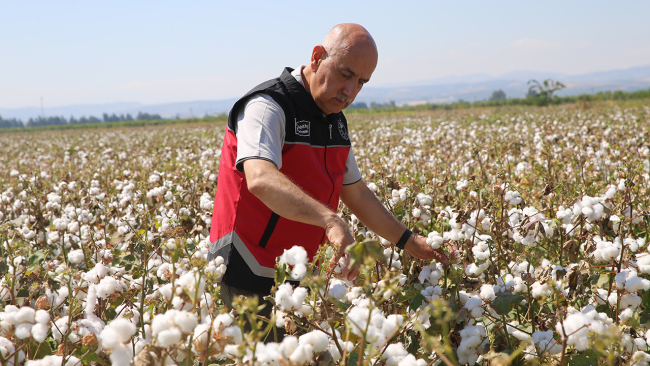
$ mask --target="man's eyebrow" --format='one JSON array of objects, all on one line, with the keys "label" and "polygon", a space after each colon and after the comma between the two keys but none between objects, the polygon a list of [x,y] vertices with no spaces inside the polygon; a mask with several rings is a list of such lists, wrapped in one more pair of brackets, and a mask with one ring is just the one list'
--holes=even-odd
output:
[{"label": "man's eyebrow", "polygon": [[[352,70],[348,67],[345,67],[344,70],[352,75],[352,76],[357,77],[358,75]],[[360,78],[359,80],[363,83],[365,83],[369,82],[370,79],[364,79]]]}]

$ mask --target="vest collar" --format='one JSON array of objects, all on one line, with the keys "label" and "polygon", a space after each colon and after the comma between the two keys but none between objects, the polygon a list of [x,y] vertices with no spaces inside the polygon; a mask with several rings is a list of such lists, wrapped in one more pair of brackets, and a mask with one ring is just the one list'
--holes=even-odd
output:
[{"label": "vest collar", "polygon": [[[319,117],[323,117],[324,115],[311,96],[306,90],[294,77],[291,73],[294,69],[286,67],[280,77],[280,78],[287,88],[292,98],[296,100],[297,104],[299,105],[310,114]],[[325,117],[332,117],[339,114],[335,113]]]}]

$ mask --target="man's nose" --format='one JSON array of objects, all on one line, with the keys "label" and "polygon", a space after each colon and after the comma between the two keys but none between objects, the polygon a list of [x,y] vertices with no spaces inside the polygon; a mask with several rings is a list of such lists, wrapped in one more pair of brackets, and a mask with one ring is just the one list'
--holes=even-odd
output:
[{"label": "man's nose", "polygon": [[357,81],[353,79],[348,81],[345,84],[344,90],[343,91],[346,96],[352,100],[355,98],[359,90],[356,88],[357,82]]}]

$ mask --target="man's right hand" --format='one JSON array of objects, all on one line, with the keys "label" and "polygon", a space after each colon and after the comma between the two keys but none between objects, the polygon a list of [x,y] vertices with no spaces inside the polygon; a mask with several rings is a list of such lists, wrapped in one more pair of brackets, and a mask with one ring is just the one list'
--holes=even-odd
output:
[{"label": "man's right hand", "polygon": [[350,272],[349,265],[349,257],[345,252],[346,248],[355,241],[348,227],[340,217],[336,215],[333,215],[327,222],[325,228],[325,233],[331,244],[338,245],[339,248],[336,255],[333,259],[330,265],[330,270],[332,270],[338,265],[341,258],[343,258],[343,267],[341,275],[348,280],[356,282],[359,272],[359,267]]}]

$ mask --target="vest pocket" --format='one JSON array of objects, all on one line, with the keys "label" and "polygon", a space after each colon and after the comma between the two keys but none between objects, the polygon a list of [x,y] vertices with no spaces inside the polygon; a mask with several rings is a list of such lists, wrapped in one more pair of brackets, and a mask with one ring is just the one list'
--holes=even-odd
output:
[{"label": "vest pocket", "polygon": [[280,217],[280,216],[275,213],[272,213],[272,214],[267,225],[261,238],[259,244],[260,247],[265,248],[266,245],[271,236],[278,221]]}]

